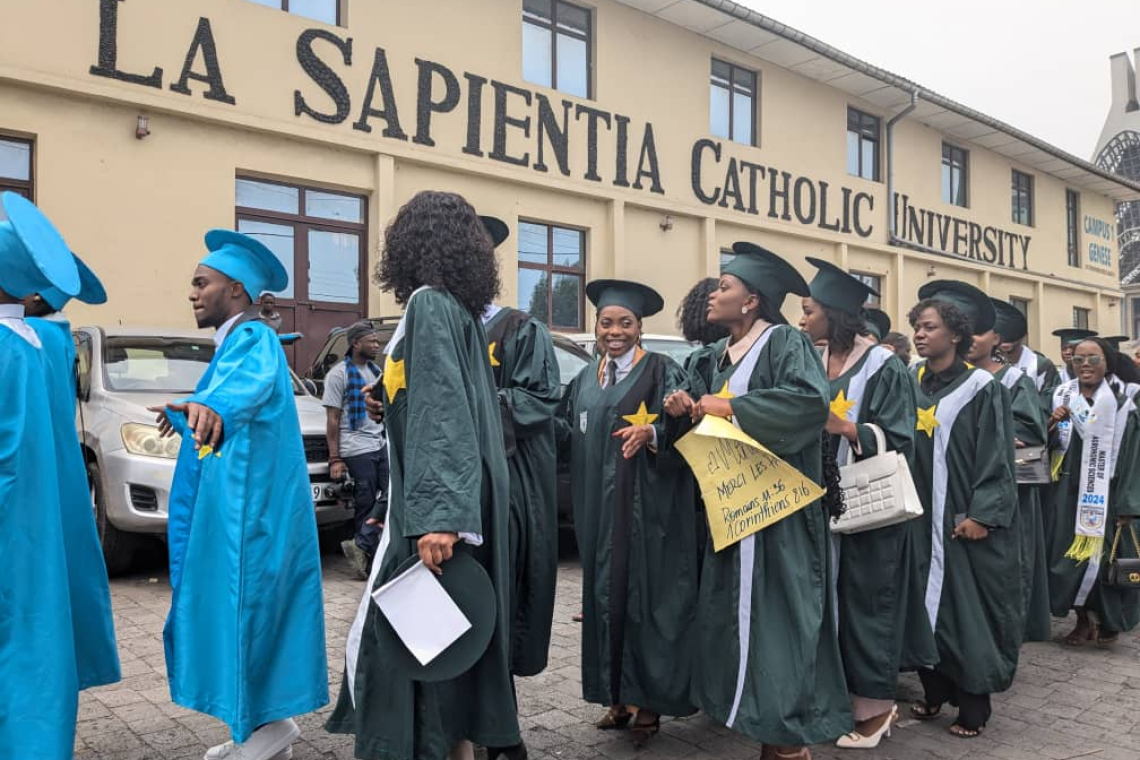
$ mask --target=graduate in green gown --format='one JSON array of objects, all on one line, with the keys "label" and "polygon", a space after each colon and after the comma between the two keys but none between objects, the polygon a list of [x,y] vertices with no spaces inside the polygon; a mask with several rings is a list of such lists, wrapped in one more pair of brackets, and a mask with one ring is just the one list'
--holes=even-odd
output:
[{"label": "graduate in green gown", "polygon": [[[1058,385],[1072,381],[1076,376],[1071,360],[1074,346],[1082,340],[1097,336],[1097,331],[1081,328],[1061,328],[1053,331],[1053,335],[1060,339],[1060,354],[1064,365],[1059,370]],[[1052,400],[1050,398],[1050,409]]]},{"label": "graduate in green gown", "polygon": [[[1008,395],[1014,435],[1015,451],[1032,446],[1043,446],[1047,441],[1046,426],[1047,416],[1040,404],[1039,388],[1048,387],[1049,383],[1039,384],[1042,375],[1033,376],[1021,367],[1005,361],[1011,355],[1003,348],[1011,343],[1011,336],[1024,336],[1028,330],[1023,312],[1005,301],[992,299],[997,319],[993,331],[975,336],[968,361],[994,375]],[[1025,618],[1024,641],[1047,641],[1051,639],[1048,582],[1048,563],[1046,555],[1041,495],[1043,486],[1019,482],[1016,530],[1021,539],[1022,567],[1022,596]],[[1027,348],[1023,355],[1028,357],[1031,353]]]},{"label": "graduate in green gown", "polygon": [[938,717],[944,703],[957,705],[959,713],[949,732],[966,739],[980,734],[991,714],[990,694],[1008,689],[1015,675],[1022,636],[1021,569],[1019,536],[1009,529],[1017,514],[1017,498],[1013,473],[1014,445],[1012,426],[1000,385],[991,374],[964,362],[975,334],[992,331],[995,315],[991,301],[976,287],[957,281],[931,281],[919,289],[920,302],[909,312],[917,353],[926,360],[913,370],[917,407],[913,476],[923,503],[924,548],[930,559],[925,585],[926,614],[934,629],[940,660],[933,669],[919,669],[925,698],[911,706],[912,717],[925,720]]},{"label": "graduate in green gown", "polygon": [[[356,735],[355,755],[372,760],[436,760],[472,757],[472,742],[496,749],[521,744],[510,675],[509,473],[503,446],[503,433],[485,333],[480,319],[500,287],[491,240],[471,206],[457,194],[427,191],[417,194],[400,211],[385,233],[385,251],[377,272],[379,283],[407,308],[387,348],[383,375],[384,413],[391,469],[388,514],[380,547],[347,641],[345,679],[327,729]],[[417,555],[434,572],[458,552],[467,552],[485,569],[494,589],[494,632],[486,650],[470,670],[451,680],[429,682],[413,680],[393,667],[393,653],[384,649],[375,627],[379,611],[370,593],[391,579],[402,562]]]},{"label": "graduate in green gown", "polygon": [[[874,748],[898,716],[895,701],[899,671],[932,666],[938,661],[933,632],[926,616],[922,588],[923,560],[918,548],[919,521],[914,520],[849,535],[832,534],[840,645],[856,729],[838,740],[839,747]],[[830,449],[842,466],[851,454],[858,460],[880,454],[870,423],[882,430],[889,450],[912,457],[916,420],[914,392],[907,368],[893,351],[862,333],[865,320],[863,305],[871,295],[878,295],[864,283],[829,262],[808,257],[807,261],[819,269],[810,286],[811,296],[803,298],[800,327],[814,343],[824,342],[823,365],[829,380],[830,411],[826,427]]]},{"label": "graduate in green gown", "polygon": [[[838,644],[831,587],[828,513],[816,502],[716,553],[707,541],[698,606],[699,625],[692,643],[697,659],[693,672],[692,699],[711,718],[765,744],[768,757],[811,758],[805,745],[836,739],[853,728]],[[695,399],[683,392],[671,395],[666,405],[670,415],[698,419],[707,414],[731,418],[743,430],[797,470],[818,483],[822,480],[822,437],[830,402],[828,383],[814,345],[804,333],[788,325],[778,309],[787,294],[809,295],[805,280],[779,256],[748,242],[733,245],[736,257],[724,267],[717,291],[710,297],[709,320],[727,327],[731,336],[716,345],[716,361],[709,376],[690,380],[689,388],[704,387],[714,392]]]},{"label": "graduate in green gown", "polygon": [[1077,377],[1055,389],[1053,414],[1050,419],[1051,446],[1059,460],[1059,479],[1054,488],[1055,531],[1049,549],[1050,566],[1049,579],[1053,615],[1064,617],[1073,608],[1077,613],[1077,626],[1063,640],[1071,646],[1094,640],[1104,644],[1113,643],[1122,631],[1130,631],[1140,620],[1140,592],[1107,586],[1103,582],[1111,549],[1119,540],[1118,557],[1137,558],[1133,519],[1140,514],[1140,478],[1135,475],[1140,459],[1140,414],[1133,399],[1123,392],[1121,383],[1112,376],[1116,359],[1110,346],[1099,338],[1089,338],[1074,345],[1071,360]]},{"label": "graduate in green gown", "polygon": [[[491,304],[481,317],[487,335],[489,360],[497,388],[511,487],[510,497],[511,647],[512,673],[517,676],[532,676],[541,673],[547,666],[554,607],[558,556],[557,463],[554,417],[561,396],[560,375],[551,337],[544,324],[521,310]],[[483,216],[482,220],[496,248],[509,237],[509,227],[498,218]]]},{"label": "graduate in green gown", "polygon": [[635,743],[644,743],[658,728],[660,715],[685,716],[694,712],[688,693],[692,649],[688,637],[693,623],[697,584],[693,510],[694,486],[686,463],[671,447],[661,410],[665,395],[685,382],[680,366],[666,356],[645,351],[638,345],[643,319],[662,310],[662,298],[648,286],[620,280],[592,280],[585,293],[597,309],[595,332],[601,354],[570,383],[559,411],[559,437],[569,451],[575,528],[583,571],[582,688],[585,700],[609,708],[596,725],[600,729],[632,727]]},{"label": "graduate in green gown", "polygon": [[[1060,382],[1060,375],[1054,363],[1044,354],[1033,349],[1026,344],[1028,324],[1024,314],[1007,302],[995,299],[995,307],[999,309],[998,322],[1002,328],[1000,350],[1007,364],[1020,368],[1035,387],[1045,418],[1051,412],[1053,391]],[[1009,310],[1017,311],[1017,315],[1013,315]]]}]

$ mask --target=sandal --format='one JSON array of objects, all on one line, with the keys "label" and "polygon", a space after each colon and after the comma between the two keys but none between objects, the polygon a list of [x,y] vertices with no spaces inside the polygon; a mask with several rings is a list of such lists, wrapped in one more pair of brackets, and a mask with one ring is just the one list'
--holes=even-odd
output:
[{"label": "sandal", "polygon": [[976,738],[981,735],[984,726],[974,729],[969,729],[957,723],[953,723],[948,729],[949,733],[959,738],[968,739]]},{"label": "sandal", "polygon": [[790,754],[783,752],[779,750],[775,750],[774,757],[783,760],[811,760],[811,755],[809,750],[806,746],[794,751]]},{"label": "sandal", "polygon": [[913,718],[922,721],[927,721],[935,719],[939,717],[941,713],[942,705],[940,704],[932,707],[924,702],[913,702],[910,707],[910,713]]},{"label": "sandal", "polygon": [[597,729],[606,730],[623,729],[627,727],[633,717],[631,712],[624,706],[611,706],[603,716],[594,724]]},{"label": "sandal", "polygon": [[1080,624],[1062,639],[1063,643],[1068,646],[1077,647],[1082,646],[1090,641],[1099,640],[1096,625],[1090,622],[1084,629]]},{"label": "sandal", "polygon": [[[634,744],[639,748],[643,747],[660,729],[660,716],[644,709],[639,711],[630,729],[633,736]],[[653,716],[651,720],[643,720],[643,716]]]},{"label": "sandal", "polygon": [[1102,630],[1097,633],[1096,641],[1097,645],[1106,646],[1116,643],[1121,633],[1117,631],[1106,632]]}]

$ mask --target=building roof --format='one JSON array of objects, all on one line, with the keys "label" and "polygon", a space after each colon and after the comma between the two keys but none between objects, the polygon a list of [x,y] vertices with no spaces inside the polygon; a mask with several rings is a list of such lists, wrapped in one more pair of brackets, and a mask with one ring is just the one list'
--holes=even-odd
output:
[{"label": "building roof", "polygon": [[970,108],[903,77],[863,61],[802,32],[729,0],[616,0],[621,3],[847,93],[892,112],[909,106],[913,94],[918,96],[918,106],[908,116],[950,136],[966,140],[1069,183],[1120,201],[1140,199],[1140,182],[1125,179],[997,119]]}]

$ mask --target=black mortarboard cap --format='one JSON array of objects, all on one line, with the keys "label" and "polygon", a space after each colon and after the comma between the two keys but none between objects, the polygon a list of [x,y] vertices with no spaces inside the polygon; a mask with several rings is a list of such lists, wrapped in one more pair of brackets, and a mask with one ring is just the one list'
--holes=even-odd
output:
[{"label": "black mortarboard cap", "polygon": [[991,299],[995,309],[996,315],[994,330],[1000,335],[1003,341],[1012,342],[1025,337],[1028,331],[1028,325],[1025,315],[1018,309],[1006,301],[995,299]]},{"label": "black mortarboard cap", "polygon": [[775,253],[752,243],[742,241],[734,243],[732,247],[735,257],[722,268],[722,274],[730,274],[737,277],[753,290],[762,294],[772,309],[779,312],[785,298],[790,292],[804,297],[811,295],[808,284],[795,268]]},{"label": "black mortarboard cap", "polygon": [[978,335],[986,333],[993,329],[996,318],[995,310],[992,301],[978,288],[965,282],[953,280],[936,280],[927,283],[920,288],[918,295],[921,300],[929,299],[951,303],[960,310],[969,318],[974,334]]},{"label": "black mortarboard cap", "polygon": [[664,301],[661,295],[651,287],[631,281],[612,279],[601,279],[588,282],[585,290],[587,298],[593,303],[597,310],[613,305],[624,307],[640,318],[654,315],[663,309]]},{"label": "black mortarboard cap", "polygon": [[807,262],[819,269],[809,286],[810,294],[813,299],[824,306],[854,315],[859,315],[869,295],[879,295],[875,290],[831,262],[819,258],[807,257]]}]

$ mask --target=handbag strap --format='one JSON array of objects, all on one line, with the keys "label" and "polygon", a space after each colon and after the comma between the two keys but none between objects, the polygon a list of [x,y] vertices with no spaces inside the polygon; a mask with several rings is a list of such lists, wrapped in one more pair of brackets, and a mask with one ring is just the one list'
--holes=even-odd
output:
[{"label": "handbag strap", "polygon": [[[878,454],[883,454],[887,453],[886,442],[885,436],[880,427],[872,423],[864,423],[864,426],[868,428],[872,431],[876,442]],[[852,464],[854,456],[854,446],[849,446],[847,451],[846,460],[842,465],[847,466]]]},{"label": "handbag strap", "polygon": [[[1111,563],[1116,561],[1118,552],[1120,538],[1122,531],[1118,529],[1115,533],[1111,549],[1109,561]],[[1128,527],[1136,553],[1137,558],[1140,559],[1140,542],[1136,530],[1135,525],[1130,522]]]}]

